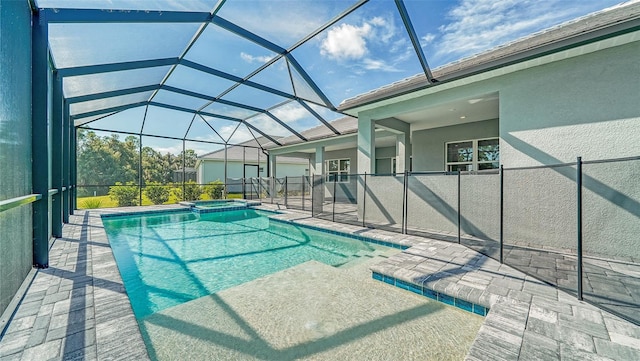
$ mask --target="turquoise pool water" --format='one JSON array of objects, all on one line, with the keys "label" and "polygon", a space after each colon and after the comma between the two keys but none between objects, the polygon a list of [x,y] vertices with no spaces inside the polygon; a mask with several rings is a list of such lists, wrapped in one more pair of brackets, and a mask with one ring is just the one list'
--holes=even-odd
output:
[{"label": "turquoise pool water", "polygon": [[103,218],[103,223],[136,317],[140,319],[164,309],[247,282],[266,275],[312,260],[335,266],[339,266],[358,259],[387,251],[387,247],[269,219],[262,211],[248,209],[224,212],[201,214],[187,212]]}]

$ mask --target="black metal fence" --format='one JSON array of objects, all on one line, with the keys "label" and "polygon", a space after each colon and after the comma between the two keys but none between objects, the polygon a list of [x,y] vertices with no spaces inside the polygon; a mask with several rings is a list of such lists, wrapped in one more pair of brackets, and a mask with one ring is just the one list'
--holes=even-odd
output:
[{"label": "black metal fence", "polygon": [[640,324],[640,227],[640,156],[605,160],[587,161],[531,167],[506,168],[496,171],[462,172],[434,172],[394,174],[351,174],[347,180],[314,176],[312,194],[317,200],[312,202],[312,216],[332,221],[422,236],[459,243],[546,282],[635,323]]},{"label": "black metal fence", "polygon": [[[339,178],[322,175],[274,178],[229,179],[226,184],[219,185],[219,197],[253,199],[311,212],[312,216],[326,220],[459,243],[610,311],[636,324],[640,323],[640,156],[596,161],[583,161],[579,158],[572,163],[472,172],[407,172],[403,174],[353,174]],[[214,197],[200,194],[213,194],[210,184],[181,183],[163,186],[171,189],[173,202]],[[150,204],[146,186],[133,185],[135,204]],[[103,192],[116,186],[78,186],[78,194],[91,194],[92,187]]]}]

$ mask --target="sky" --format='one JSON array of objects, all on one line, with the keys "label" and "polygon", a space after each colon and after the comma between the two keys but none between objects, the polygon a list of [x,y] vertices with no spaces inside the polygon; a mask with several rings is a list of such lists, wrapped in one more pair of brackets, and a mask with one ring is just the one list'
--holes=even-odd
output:
[{"label": "sky", "polygon": [[[291,50],[291,54],[329,100],[336,106],[344,100],[420,73],[422,69],[394,2],[390,0],[372,0],[300,46],[300,41],[313,31],[352,5],[354,1],[280,0],[263,1],[227,0],[217,15],[246,29],[285,49]],[[433,69],[619,3],[615,0],[404,0],[405,5],[429,66]],[[199,24],[56,24],[49,27],[50,43],[56,67],[65,68],[85,65],[179,56],[198,29]],[[167,85],[261,108],[277,107],[271,112],[297,132],[322,124],[297,102],[243,85],[229,91],[234,82],[179,65],[166,81]],[[277,53],[214,25],[209,25],[184,59],[243,78],[277,57]],[[245,126],[236,129],[234,122],[208,119],[219,130],[217,135],[198,116],[189,130],[193,115],[150,106],[144,124],[144,131],[156,135],[182,136],[188,132],[190,138],[213,141],[228,140],[233,132],[233,143],[253,136]],[[74,96],[137,86],[159,84],[168,72],[154,68],[68,78],[64,82],[65,96]],[[299,73],[291,62],[280,58],[249,80],[307,99],[314,110],[330,121],[342,116],[314,104],[324,102],[304,80],[304,73]],[[37,0],[39,7],[69,7],[190,11],[210,11],[216,0]],[[289,131],[265,115],[256,115],[245,109],[213,103],[205,111],[240,118],[272,135],[281,136],[292,135]],[[142,110],[128,110],[89,124],[98,128],[113,126],[121,130],[138,132],[143,120],[131,120],[145,114]],[[195,109],[205,108],[207,101],[161,90],[153,101]],[[72,112],[80,113],[97,108],[131,103],[149,95],[139,94],[74,105]],[[159,142],[153,147],[174,153],[181,151],[183,146]],[[200,154],[212,149],[200,143],[196,149]]]}]

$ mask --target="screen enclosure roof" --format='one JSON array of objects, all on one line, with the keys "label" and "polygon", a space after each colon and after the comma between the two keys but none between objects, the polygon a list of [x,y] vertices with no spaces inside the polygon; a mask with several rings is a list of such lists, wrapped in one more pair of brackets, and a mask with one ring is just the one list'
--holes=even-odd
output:
[{"label": "screen enclosure roof", "polygon": [[[35,0],[39,21],[48,39],[50,59],[74,124],[83,128],[216,144],[237,144],[260,138],[269,148],[343,134],[332,122],[340,124],[347,115],[339,109],[342,102],[402,80],[420,76],[426,84],[436,83],[431,69],[454,63],[515,39],[617,3],[610,0],[592,1],[573,10],[546,14],[546,21],[531,21],[529,9],[510,9],[515,18],[492,19],[497,15],[476,10],[477,22],[493,21],[494,39],[473,38],[469,44],[457,43],[451,39],[474,11],[461,14],[471,1],[443,2],[408,0],[324,0],[320,1],[258,0]],[[537,3],[532,9],[545,13],[547,5]],[[500,32],[500,26],[522,24]],[[486,1],[477,0],[477,7]]]}]

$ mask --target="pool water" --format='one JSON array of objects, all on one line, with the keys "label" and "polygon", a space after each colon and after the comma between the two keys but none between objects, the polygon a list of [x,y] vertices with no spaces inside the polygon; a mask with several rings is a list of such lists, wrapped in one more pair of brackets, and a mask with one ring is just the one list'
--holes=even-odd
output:
[{"label": "pool water", "polygon": [[140,319],[164,309],[230,288],[311,260],[315,260],[331,266],[339,266],[364,258],[386,253],[390,248],[358,240],[269,219],[264,212],[251,209],[215,213],[197,214],[191,212],[103,218],[103,223],[136,317]]}]

